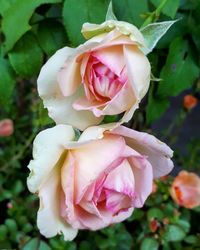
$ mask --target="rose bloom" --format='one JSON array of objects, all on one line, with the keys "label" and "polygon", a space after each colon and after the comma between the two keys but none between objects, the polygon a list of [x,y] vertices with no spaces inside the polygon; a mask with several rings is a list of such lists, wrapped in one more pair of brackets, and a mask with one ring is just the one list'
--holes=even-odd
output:
[{"label": "rose bloom", "polygon": [[13,122],[11,119],[4,119],[0,121],[0,136],[3,137],[7,137],[13,134],[14,129]]},{"label": "rose bloom", "polygon": [[192,95],[185,95],[183,101],[183,105],[185,109],[190,110],[196,106],[198,102],[198,99]]},{"label": "rose bloom", "polygon": [[99,124],[103,119],[104,115],[116,115],[125,112],[121,122],[125,122],[129,121],[138,105],[148,90],[150,81],[150,65],[148,60],[142,51],[145,46],[143,37],[141,33],[135,26],[125,22],[111,20],[99,25],[87,23],[83,25],[82,33],[88,41],[76,48],[65,47],[57,51],[42,68],[38,80],[38,91],[44,103],[49,112],[49,116],[58,124],[69,124],[81,130],[83,130],[89,126]]},{"label": "rose bloom", "polygon": [[157,178],[170,172],[173,167],[171,159],[173,152],[168,146],[149,134],[135,131],[122,126],[114,129],[111,125],[102,127],[91,127],[85,130],[77,141],[73,141],[75,137],[74,131],[70,125],[58,125],[52,128],[43,131],[38,134],[34,142],[33,151],[33,160],[31,160],[28,167],[31,171],[27,183],[30,191],[39,195],[40,201],[40,207],[37,218],[37,224],[41,234],[47,237],[52,237],[59,233],[63,233],[65,240],[72,240],[76,235],[78,229],[84,229],[97,230],[122,221],[129,217],[132,213],[135,207],[138,208],[142,207],[145,201],[152,191],[153,178]]},{"label": "rose bloom", "polygon": [[170,192],[171,195],[175,202],[179,204],[181,206],[188,208],[193,208],[200,205],[200,178],[196,174],[185,171],[181,171],[178,175],[174,180],[171,187]]}]

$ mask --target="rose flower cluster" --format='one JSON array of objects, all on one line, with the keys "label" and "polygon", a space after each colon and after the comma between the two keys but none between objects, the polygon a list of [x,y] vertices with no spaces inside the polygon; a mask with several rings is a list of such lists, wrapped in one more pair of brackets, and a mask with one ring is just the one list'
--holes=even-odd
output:
[{"label": "rose flower cluster", "polygon": [[[40,206],[37,217],[37,223],[40,233],[49,238],[62,233],[65,240],[71,240],[75,238],[79,229],[97,230],[122,221],[129,217],[135,209],[143,206],[145,201],[152,191],[153,179],[164,176],[172,170],[173,166],[171,159],[173,152],[168,146],[151,135],[122,126],[123,122],[129,122],[149,88],[151,68],[143,49],[146,45],[142,33],[134,25],[119,21],[109,20],[99,25],[87,23],[83,25],[82,33],[88,41],[76,48],[65,47],[54,54],[42,68],[38,80],[38,91],[51,118],[56,122],[56,126],[40,132],[35,139],[33,147],[33,157],[28,166],[30,173],[27,183],[30,191],[38,194],[40,201]],[[104,115],[119,115],[120,119],[115,123],[103,124]],[[77,129],[83,132],[77,140]]]}]

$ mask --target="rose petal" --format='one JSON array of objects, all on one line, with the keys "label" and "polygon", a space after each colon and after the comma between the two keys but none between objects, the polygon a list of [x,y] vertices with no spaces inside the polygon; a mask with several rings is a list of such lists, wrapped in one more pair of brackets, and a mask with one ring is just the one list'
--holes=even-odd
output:
[{"label": "rose petal", "polygon": [[160,141],[155,137],[149,134],[143,132],[139,132],[135,130],[126,128],[127,127],[121,126],[112,131],[112,133],[124,136],[128,145],[142,155],[144,155],[148,156],[148,160],[151,164],[153,168],[153,172],[154,178],[158,178],[166,175],[171,171],[173,167],[173,163],[170,158],[173,156],[173,151],[164,143]]},{"label": "rose petal", "polygon": [[106,102],[102,104],[97,103],[93,103],[89,101],[84,97],[79,98],[75,103],[74,101],[73,107],[77,110],[91,110],[96,117],[100,117],[106,115],[113,115],[121,113],[128,109],[129,110],[136,100],[130,84],[126,83],[121,89],[117,95],[110,101]]},{"label": "rose petal", "polygon": [[40,73],[38,80],[38,91],[41,98],[43,99],[44,105],[49,111],[49,116],[58,124],[69,124],[74,126],[80,129],[80,130],[84,130],[88,126],[97,124],[104,118],[96,118],[91,112],[87,111],[77,111],[72,107],[72,103],[83,93],[81,88],[72,96],[68,97],[64,97],[60,91],[58,82],[57,81],[57,74],[59,70],[62,66],[66,58],[73,49],[67,48],[67,47],[57,51],[47,62],[43,67]]},{"label": "rose petal", "polygon": [[[103,138],[105,139],[95,141],[91,141],[91,143],[83,145],[82,147],[73,150],[73,155],[76,160],[76,178],[75,182],[77,183],[76,197],[76,201],[79,201],[88,186],[94,181],[95,181],[98,176],[103,173],[109,165],[117,159],[118,159],[121,154],[123,154],[123,150],[125,149],[125,145],[122,137],[114,136],[110,135]],[[109,153],[112,152],[112,154]]]},{"label": "rose petal", "polygon": [[81,83],[80,65],[81,64],[76,61],[76,57],[75,57],[72,55],[68,57],[65,62],[61,69],[59,71],[57,77],[58,82],[61,90],[64,96],[66,96],[66,97],[71,95],[74,94],[78,87]]},{"label": "rose petal", "polygon": [[135,93],[137,98],[142,99],[146,93],[149,87],[150,81],[150,75],[151,69],[150,64],[147,58],[137,47],[137,46],[124,45],[124,53],[127,71],[128,71],[128,77]]},{"label": "rose petal", "polygon": [[63,153],[65,149],[63,145],[69,141],[73,140],[75,135],[73,130],[71,126],[65,125],[58,125],[52,128],[47,129],[39,133],[36,137],[33,144],[33,160],[31,160],[28,166],[31,172],[28,178],[27,183],[29,190],[34,193],[37,192],[48,179],[57,163]]},{"label": "rose petal", "polygon": [[53,237],[58,234],[63,233],[65,241],[66,240],[73,240],[76,236],[78,231],[70,226],[60,215],[60,207],[59,200],[61,188],[60,185],[60,170],[58,165],[57,167],[52,170],[51,174],[48,179],[42,186],[39,191],[40,203],[40,208],[38,212],[37,219],[37,224],[41,234],[49,238],[49,237]]},{"label": "rose petal", "polygon": [[93,52],[92,55],[105,65],[114,73],[119,76],[120,76],[121,72],[125,65],[123,51],[123,47],[119,45],[117,46],[113,46],[101,49],[99,49]]},{"label": "rose petal", "polygon": [[139,158],[133,157],[132,157],[130,161],[131,162],[132,170],[134,174],[135,182],[135,195],[133,203],[133,206],[139,208],[143,206],[145,201],[151,193],[152,192],[153,178],[153,170],[151,164],[145,158],[137,157]]}]

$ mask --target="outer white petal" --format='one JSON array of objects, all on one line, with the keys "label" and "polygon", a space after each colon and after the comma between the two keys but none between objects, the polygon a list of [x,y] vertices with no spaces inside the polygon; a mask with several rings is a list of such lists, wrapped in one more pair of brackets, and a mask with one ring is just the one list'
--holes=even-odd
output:
[{"label": "outer white petal", "polygon": [[73,130],[71,126],[65,125],[58,125],[52,128],[47,129],[39,133],[36,137],[33,144],[33,160],[31,160],[28,166],[31,172],[28,178],[27,183],[29,190],[34,193],[38,191],[42,186],[49,178],[53,169],[60,158],[65,149],[63,145],[69,141],[73,140],[75,135]]},{"label": "outer white petal", "polygon": [[72,106],[73,101],[80,95],[81,89],[72,96],[68,97],[64,97],[61,92],[58,84],[57,77],[58,72],[64,64],[65,60],[73,53],[74,53],[74,49],[66,47],[65,48],[58,50],[47,62],[43,67],[38,78],[38,91],[41,98],[43,99],[44,105],[49,111],[49,116],[58,124],[69,124],[83,130],[87,127],[93,125],[97,124],[104,118],[97,118],[89,111],[76,111]]},{"label": "outer white petal", "polygon": [[71,227],[60,215],[60,205],[59,201],[61,188],[60,183],[60,169],[58,164],[53,170],[51,173],[51,175],[41,188],[39,191],[40,203],[40,208],[38,212],[37,219],[37,224],[41,234],[45,236],[46,237],[53,237],[58,234],[63,233],[65,241],[66,240],[72,240],[76,237],[78,230]]},{"label": "outer white petal", "polygon": [[68,141],[73,140],[75,135],[73,130],[71,126],[65,125],[58,125],[54,127],[43,131],[39,133],[36,137],[34,141],[33,148],[33,160],[31,160],[28,166],[31,172],[28,178],[27,183],[28,187],[31,192],[37,192],[40,198],[40,208],[38,212],[37,222],[39,230],[44,236],[48,237],[52,237],[61,232],[64,234],[65,240],[71,240],[77,235],[77,230],[70,228],[72,227],[62,219],[60,215],[60,198],[61,186],[60,167],[61,167],[65,152],[64,144]]}]

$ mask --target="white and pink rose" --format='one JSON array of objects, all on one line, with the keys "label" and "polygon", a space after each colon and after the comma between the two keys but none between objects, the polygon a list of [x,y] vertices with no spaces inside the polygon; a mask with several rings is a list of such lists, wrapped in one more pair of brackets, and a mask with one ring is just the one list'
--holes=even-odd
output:
[{"label": "white and pink rose", "polygon": [[39,94],[43,100],[44,106],[48,109],[50,117],[58,124],[69,124],[81,130],[93,125],[99,124],[105,115],[115,115],[124,113],[121,123],[129,121],[140,102],[148,90],[150,81],[150,63],[142,50],[145,46],[143,35],[134,25],[120,21],[109,20],[99,25],[86,23],[83,26],[82,33],[87,40],[85,43],[76,48],[65,47],[57,51],[47,62],[43,67],[38,78],[38,88]]},{"label": "white and pink rose", "polygon": [[40,207],[37,217],[37,224],[41,234],[47,237],[52,237],[63,232],[65,240],[71,240],[76,236],[78,229],[86,229],[95,230],[103,228],[114,223],[121,222],[130,216],[135,208],[142,207],[146,199],[152,191],[153,179],[164,176],[170,172],[173,167],[171,159],[173,152],[168,146],[149,134],[132,130],[122,126],[116,127],[109,125],[91,127],[85,130],[77,141],[75,141],[75,133],[72,127],[67,125],[58,125],[54,127],[43,131],[38,134],[34,142],[33,151],[33,159],[28,166],[31,172],[28,181],[28,187],[31,192],[37,193],[40,199]]}]

